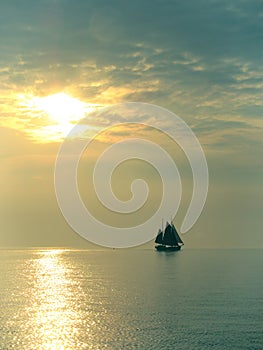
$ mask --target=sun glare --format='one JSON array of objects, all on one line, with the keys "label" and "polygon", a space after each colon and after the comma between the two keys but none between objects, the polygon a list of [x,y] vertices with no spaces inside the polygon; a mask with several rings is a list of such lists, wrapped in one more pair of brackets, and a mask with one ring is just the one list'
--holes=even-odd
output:
[{"label": "sun glare", "polygon": [[79,120],[85,116],[85,104],[79,100],[70,96],[63,92],[44,97],[34,97],[33,102],[37,108],[47,113],[48,117],[55,121],[59,123],[64,122],[71,122],[75,120]]},{"label": "sun glare", "polygon": [[26,130],[35,140],[40,142],[59,141],[65,137],[76,123],[89,114],[102,106],[94,104],[89,104],[71,96],[64,92],[54,94],[43,97],[39,97],[30,95],[19,95],[19,105],[26,114],[27,116],[31,118],[31,122],[32,128],[27,128]]}]

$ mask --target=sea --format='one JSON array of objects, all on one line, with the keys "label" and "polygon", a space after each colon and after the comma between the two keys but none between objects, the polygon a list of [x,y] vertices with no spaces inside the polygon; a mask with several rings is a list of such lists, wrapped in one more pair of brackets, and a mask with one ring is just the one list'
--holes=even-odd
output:
[{"label": "sea", "polygon": [[208,350],[212,349],[263,350],[263,250],[257,249],[240,250],[190,249],[184,248],[179,252],[157,252],[151,249],[136,249],[76,250],[60,249],[0,250],[0,350],[90,349],[94,350],[111,349],[135,349]]}]

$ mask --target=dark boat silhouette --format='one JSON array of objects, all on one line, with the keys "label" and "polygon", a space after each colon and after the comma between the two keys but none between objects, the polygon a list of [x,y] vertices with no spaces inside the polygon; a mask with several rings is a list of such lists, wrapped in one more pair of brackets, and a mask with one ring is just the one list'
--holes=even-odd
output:
[{"label": "dark boat silhouette", "polygon": [[164,231],[160,229],[155,240],[156,245],[155,248],[158,251],[177,251],[181,249],[182,245],[184,245],[184,244],[179,235],[175,227],[171,221],[171,224],[167,222],[166,226]]}]

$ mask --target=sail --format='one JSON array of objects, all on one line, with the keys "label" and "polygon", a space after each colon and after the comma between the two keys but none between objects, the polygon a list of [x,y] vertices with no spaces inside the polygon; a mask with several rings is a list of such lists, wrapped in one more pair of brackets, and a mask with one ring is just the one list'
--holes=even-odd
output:
[{"label": "sail", "polygon": [[184,244],[179,235],[174,225],[173,226],[173,222],[171,225],[173,233],[177,242],[177,244],[180,243],[178,244],[184,245]]},{"label": "sail", "polygon": [[173,227],[167,222],[165,230],[163,237],[163,244],[173,246],[177,245],[178,242],[177,241],[174,231]]},{"label": "sail", "polygon": [[160,230],[159,229],[157,236],[155,240],[155,243],[162,244],[163,244],[163,232]]}]

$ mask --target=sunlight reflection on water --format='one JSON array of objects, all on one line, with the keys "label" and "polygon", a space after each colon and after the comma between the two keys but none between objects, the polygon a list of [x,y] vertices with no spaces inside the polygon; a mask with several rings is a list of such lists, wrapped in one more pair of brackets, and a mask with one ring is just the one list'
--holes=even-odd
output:
[{"label": "sunlight reflection on water", "polygon": [[[79,330],[84,328],[79,324],[85,321],[85,338],[89,340],[89,330],[94,324],[92,313],[87,314],[79,306],[79,297],[84,293],[79,282],[81,276],[74,280],[70,272],[73,267],[69,265],[69,261],[65,260],[63,256],[63,251],[50,251],[36,252],[36,257],[28,262],[28,275],[31,286],[29,293],[30,303],[26,311],[28,318],[27,324],[23,325],[24,330],[28,335],[27,339],[28,345],[35,349],[87,349],[88,343],[78,342],[79,334]],[[86,300],[88,295],[85,295]]]}]

